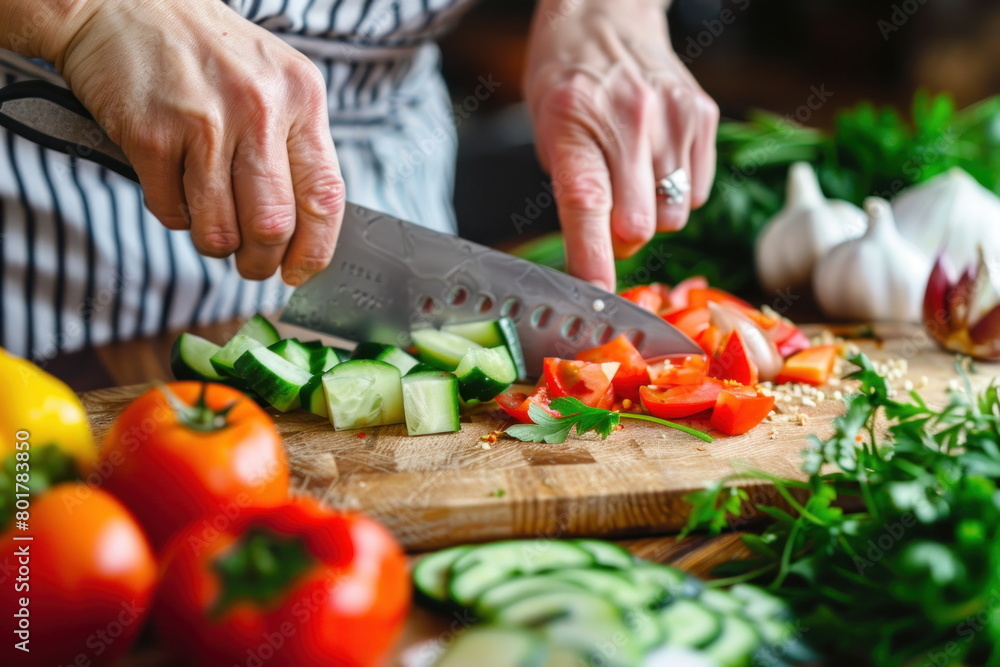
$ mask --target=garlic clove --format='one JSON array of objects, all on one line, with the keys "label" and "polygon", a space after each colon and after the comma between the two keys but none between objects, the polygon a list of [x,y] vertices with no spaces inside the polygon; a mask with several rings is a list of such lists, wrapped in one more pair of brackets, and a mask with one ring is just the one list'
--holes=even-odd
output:
[{"label": "garlic clove", "polygon": [[996,340],[1000,345],[1000,302],[981,317],[969,331],[969,337],[974,344],[979,345],[986,345]]},{"label": "garlic clove", "polygon": [[863,210],[854,204],[845,200],[834,199],[828,201],[829,208],[837,215],[841,222],[841,226],[844,231],[846,240],[857,238],[863,236],[868,226],[868,220],[867,216]]},{"label": "garlic clove", "polygon": [[724,336],[734,330],[738,330],[742,336],[749,356],[757,368],[760,381],[770,381],[774,379],[782,367],[783,361],[775,345],[758,325],[742,313],[723,304],[708,302],[712,325],[718,327]]},{"label": "garlic clove", "polygon": [[950,310],[948,306],[955,281],[950,264],[945,256],[941,254],[937,258],[929,278],[923,301],[923,322],[934,339],[941,341],[945,339],[951,326]]}]

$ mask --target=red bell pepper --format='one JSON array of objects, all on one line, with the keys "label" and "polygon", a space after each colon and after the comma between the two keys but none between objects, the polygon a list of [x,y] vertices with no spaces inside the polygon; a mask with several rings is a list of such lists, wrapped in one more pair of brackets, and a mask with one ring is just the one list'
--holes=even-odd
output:
[{"label": "red bell pepper", "polygon": [[612,384],[617,395],[635,401],[639,400],[638,388],[642,385],[651,383],[647,368],[647,363],[628,337],[623,334],[603,345],[576,354],[576,360],[594,363],[616,362],[620,364],[612,380]]},{"label": "red bell pepper", "polygon": [[771,396],[749,396],[726,389],[720,392],[711,417],[711,424],[713,428],[729,435],[736,435],[746,433],[762,422],[774,407],[775,399]]},{"label": "red bell pepper", "polygon": [[825,384],[833,373],[838,352],[837,345],[826,345],[814,347],[798,352],[786,360],[775,381],[779,383],[794,382],[816,385]]}]

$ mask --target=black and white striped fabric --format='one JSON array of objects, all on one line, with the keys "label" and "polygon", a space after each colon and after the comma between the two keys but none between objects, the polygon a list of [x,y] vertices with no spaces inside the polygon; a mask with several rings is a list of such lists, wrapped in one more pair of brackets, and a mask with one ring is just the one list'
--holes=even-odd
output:
[{"label": "black and white striped fabric", "polygon": [[[292,291],[276,276],[260,283],[241,279],[233,261],[201,257],[194,249],[186,232],[167,231],[143,206],[140,188],[102,167],[50,151],[0,129],[0,346],[41,363],[60,352],[274,310],[285,304]],[[455,231],[452,197],[456,141],[450,101],[439,71],[439,53],[433,39],[455,22],[474,0],[228,0],[228,4],[244,17],[268,29],[310,57],[324,75],[329,93],[330,126],[351,201],[443,231]],[[4,84],[35,77],[62,82],[49,67],[0,50],[0,80]]]}]

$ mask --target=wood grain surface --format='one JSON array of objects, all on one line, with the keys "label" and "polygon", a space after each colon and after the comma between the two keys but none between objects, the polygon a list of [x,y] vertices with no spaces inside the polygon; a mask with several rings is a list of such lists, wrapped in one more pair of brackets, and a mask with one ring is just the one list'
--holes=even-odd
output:
[{"label": "wood grain surface", "polygon": [[[529,444],[506,438],[486,447],[480,437],[508,424],[500,410],[485,408],[467,418],[459,433],[408,438],[402,425],[375,428],[364,431],[334,431],[327,421],[301,411],[276,416],[299,488],[322,497],[333,506],[364,511],[388,526],[411,551],[428,550],[461,543],[520,537],[621,536],[670,532],[682,526],[688,513],[682,496],[745,465],[790,477],[797,475],[808,434],[826,435],[843,404],[833,399],[819,402],[785,408],[806,415],[801,420],[768,422],[743,436],[718,438],[711,445],[671,429],[633,421],[603,442],[592,435],[575,437],[560,445]],[[904,360],[909,372],[893,381],[901,391],[912,382],[931,400],[939,400],[955,374],[951,357],[936,350],[919,330],[904,327],[881,332],[885,341],[859,341],[859,347],[877,361]],[[94,391],[83,395],[96,432],[102,435],[127,402],[147,387],[142,385]],[[751,500],[775,503],[766,487],[757,487]],[[976,376],[978,382],[989,378],[996,372],[991,366]],[[850,388],[846,384],[824,389],[827,395]],[[745,518],[753,517],[753,501],[746,509]]]}]

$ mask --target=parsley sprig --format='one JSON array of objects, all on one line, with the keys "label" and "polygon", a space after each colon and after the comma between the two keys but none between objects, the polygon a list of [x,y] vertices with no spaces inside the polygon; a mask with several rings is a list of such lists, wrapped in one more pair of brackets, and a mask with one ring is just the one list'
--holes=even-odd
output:
[{"label": "parsley sprig", "polygon": [[712,442],[713,438],[707,434],[691,427],[646,415],[630,413],[622,413],[588,406],[578,399],[570,397],[561,397],[553,400],[549,407],[560,415],[556,417],[534,402],[529,407],[528,414],[533,423],[513,425],[506,430],[507,434],[521,441],[554,444],[564,443],[574,426],[578,435],[591,431],[596,433],[604,440],[619,426],[621,417],[646,421],[682,431],[706,442]]},{"label": "parsley sprig", "polygon": [[752,502],[747,490],[725,483],[740,480],[766,481],[776,490],[771,501],[756,500],[757,510],[773,521],[742,539],[754,557],[721,566],[715,586],[753,580],[793,604],[810,643],[832,664],[876,665],[880,667],[1000,665],[1000,472],[1000,391],[995,383],[976,395],[962,365],[958,367],[966,386],[952,393],[945,407],[930,406],[914,391],[896,401],[886,380],[877,373],[865,355],[850,358],[859,368],[851,377],[860,381],[860,391],[845,398],[847,411],[835,421],[833,435],[826,439],[812,438],[804,460],[805,479],[783,478],[751,470],[715,483],[687,497],[693,509],[685,532],[701,528],[715,534],[727,528],[754,529],[743,511]]}]

